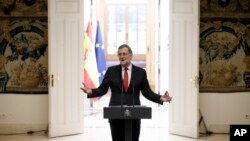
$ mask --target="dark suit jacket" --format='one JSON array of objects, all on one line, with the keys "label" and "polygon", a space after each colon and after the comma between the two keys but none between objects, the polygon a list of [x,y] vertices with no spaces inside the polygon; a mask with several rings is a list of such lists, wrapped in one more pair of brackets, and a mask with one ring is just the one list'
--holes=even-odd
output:
[{"label": "dark suit jacket", "polygon": [[[129,87],[127,92],[124,92],[123,86],[122,75],[122,67],[121,65],[117,65],[115,66],[109,67],[105,74],[104,78],[101,84],[98,88],[94,89],[92,89],[92,95],[87,96],[90,98],[102,96],[107,93],[108,89],[111,88],[111,98],[109,104],[109,106],[115,106],[123,104],[124,105],[133,105],[133,103],[136,105],[141,105],[139,96],[140,92],[141,91],[144,96],[148,99],[154,102],[161,104],[163,104],[163,103],[160,99],[161,96],[153,92],[150,88],[149,83],[147,79],[146,71],[143,69],[136,66],[132,65],[131,79],[130,80]],[[134,96],[134,101],[133,99]]]}]

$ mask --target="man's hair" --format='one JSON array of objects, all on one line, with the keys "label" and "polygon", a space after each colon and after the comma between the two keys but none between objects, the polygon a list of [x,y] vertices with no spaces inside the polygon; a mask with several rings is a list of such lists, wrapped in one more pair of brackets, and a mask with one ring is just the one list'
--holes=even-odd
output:
[{"label": "man's hair", "polygon": [[123,44],[118,47],[118,51],[123,48],[127,48],[129,53],[129,54],[133,54],[131,47],[126,44]]}]

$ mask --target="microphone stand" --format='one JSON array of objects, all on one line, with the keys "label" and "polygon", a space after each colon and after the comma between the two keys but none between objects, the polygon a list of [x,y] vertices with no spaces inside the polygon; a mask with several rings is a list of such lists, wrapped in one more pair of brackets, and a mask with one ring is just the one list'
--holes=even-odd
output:
[{"label": "microphone stand", "polygon": [[121,107],[123,107],[123,94],[124,96],[123,87],[123,82],[122,85],[121,90],[122,88],[121,93]]},{"label": "microphone stand", "polygon": [[135,96],[134,93],[134,78],[132,82],[133,84],[133,108],[135,106],[134,99],[135,99],[134,96]]}]

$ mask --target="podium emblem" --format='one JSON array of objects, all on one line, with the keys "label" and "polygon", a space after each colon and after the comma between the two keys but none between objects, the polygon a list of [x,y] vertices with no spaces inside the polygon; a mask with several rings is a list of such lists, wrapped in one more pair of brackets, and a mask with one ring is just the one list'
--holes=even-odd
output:
[{"label": "podium emblem", "polygon": [[131,111],[128,109],[127,108],[124,112],[124,116],[126,117],[130,117],[131,115]]}]

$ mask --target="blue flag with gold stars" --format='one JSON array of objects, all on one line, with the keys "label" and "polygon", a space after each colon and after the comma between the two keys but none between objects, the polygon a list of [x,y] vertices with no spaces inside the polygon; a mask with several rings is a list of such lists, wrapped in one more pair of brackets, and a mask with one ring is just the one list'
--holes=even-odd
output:
[{"label": "blue flag with gold stars", "polygon": [[99,22],[98,20],[97,24],[96,35],[95,47],[96,57],[97,64],[99,75],[99,83],[101,84],[102,81],[104,77],[104,75],[106,71],[106,61],[104,52],[104,48],[102,38]]}]

